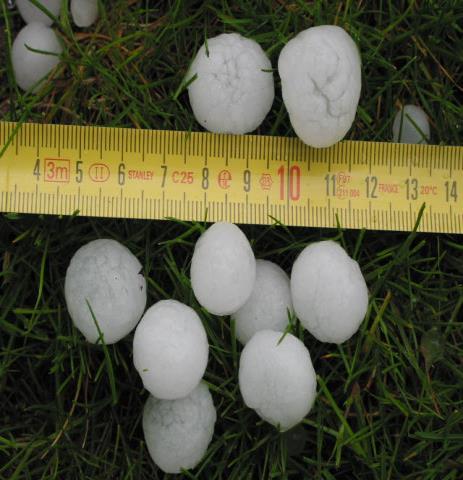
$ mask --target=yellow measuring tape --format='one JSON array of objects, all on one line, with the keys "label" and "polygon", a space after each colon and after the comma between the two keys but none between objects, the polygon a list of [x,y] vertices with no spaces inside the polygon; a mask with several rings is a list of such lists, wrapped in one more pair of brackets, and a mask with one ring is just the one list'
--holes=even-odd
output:
[{"label": "yellow measuring tape", "polygon": [[75,213],[86,216],[156,219],[170,217],[186,220],[268,224],[278,221],[291,226],[362,228],[386,230],[412,230],[423,202],[425,207],[420,226],[420,231],[455,233],[463,233],[463,147],[456,147],[344,141],[328,149],[312,149],[293,138],[221,135],[216,134],[57,125],[23,124],[0,122],[0,193],[0,212],[69,215]]}]

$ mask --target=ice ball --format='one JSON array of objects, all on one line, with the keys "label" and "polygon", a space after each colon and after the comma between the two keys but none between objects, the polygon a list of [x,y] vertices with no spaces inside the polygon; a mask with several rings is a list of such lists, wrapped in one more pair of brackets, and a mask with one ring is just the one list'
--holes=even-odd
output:
[{"label": "ice ball", "polygon": [[192,469],[201,461],[212,439],[216,420],[216,412],[211,395],[205,383],[201,382],[189,395],[183,398],[174,400],[160,400],[150,396],[145,404],[142,421],[145,440],[150,454],[154,462],[166,473],[180,473],[182,469]]},{"label": "ice ball", "polygon": [[224,34],[208,39],[206,44],[201,47],[192,63],[187,76],[187,80],[192,80],[188,88],[190,102],[196,119],[207,130],[218,133],[242,134],[255,130],[262,122],[272,106],[274,95],[274,83],[271,63],[259,44],[236,33]]},{"label": "ice ball", "polygon": [[145,388],[154,396],[158,398],[171,400],[187,396],[197,386],[205,372],[208,359],[208,342],[205,330],[200,319],[194,310],[188,306],[175,300],[163,300],[158,302],[146,311],[135,332],[133,346],[134,364],[142,379]]},{"label": "ice ball", "polygon": [[256,333],[245,346],[241,354],[239,370],[239,385],[245,404],[256,411],[261,418],[283,431],[287,430],[300,422],[309,412],[313,404],[316,394],[316,376],[312,363],[309,351],[299,339],[288,333],[284,335],[280,332],[269,330],[263,330]]},{"label": "ice ball", "polygon": [[[46,26],[52,26],[53,20],[40,9],[33,4],[30,0],[16,0],[16,4],[19,12],[26,23],[40,23]],[[54,16],[56,17],[60,14],[61,0],[38,0],[39,5],[40,4]]]},{"label": "ice ball", "polygon": [[250,244],[243,232],[234,224],[223,222],[219,222],[214,224],[200,237],[195,246],[191,264],[191,282],[194,293],[199,303],[211,313],[218,315],[228,315],[235,312],[244,305],[251,295],[254,286],[256,274],[256,261]]},{"label": "ice ball", "polygon": [[291,123],[297,135],[304,143],[317,148],[330,146],[341,140],[346,134],[354,121],[361,90],[361,60],[357,46],[348,33],[340,27],[332,25],[321,25],[304,30],[290,40],[282,50],[279,57],[278,68],[281,79],[283,100],[289,114]]},{"label": "ice ball", "polygon": [[340,344],[350,338],[358,329],[366,314],[368,303],[368,289],[358,263],[350,257],[340,245],[332,241],[322,241],[308,246],[303,250],[294,263],[291,275],[291,290],[294,308],[296,314],[305,328],[320,341]]},{"label": "ice ball", "polygon": [[272,262],[265,260],[257,260],[256,265],[256,278],[253,291],[247,302],[236,312],[232,316],[235,322],[236,336],[242,344],[246,344],[257,331],[268,329],[278,331],[284,331],[288,323],[288,316],[292,310],[292,304],[289,277],[279,266]]},{"label": "ice ball", "polygon": [[141,272],[142,266],[136,257],[124,246],[114,240],[108,239],[99,239],[90,242],[79,249],[72,258],[66,273],[65,284],[65,297],[68,310],[75,325],[82,333],[89,342],[94,343],[100,338],[95,321],[103,335],[103,339],[106,344],[113,344],[128,334],[136,325],[143,313],[146,303],[147,295],[145,279]]},{"label": "ice ball", "polygon": [[[30,23],[23,28],[18,34],[13,43],[11,55],[13,69],[16,81],[19,87],[26,91],[30,90],[37,91],[41,85],[41,81],[59,64],[59,56],[62,52],[62,47],[54,31],[50,28],[40,23]],[[33,51],[29,49],[38,50]]]},{"label": "ice ball", "polygon": [[76,26],[83,28],[89,27],[95,22],[98,17],[98,0],[71,0],[71,5],[70,7],[73,20]]},{"label": "ice ball", "polygon": [[428,118],[424,111],[420,107],[413,105],[405,105],[395,116],[393,124],[393,138],[394,142],[413,144],[426,144],[430,136],[430,127]]}]

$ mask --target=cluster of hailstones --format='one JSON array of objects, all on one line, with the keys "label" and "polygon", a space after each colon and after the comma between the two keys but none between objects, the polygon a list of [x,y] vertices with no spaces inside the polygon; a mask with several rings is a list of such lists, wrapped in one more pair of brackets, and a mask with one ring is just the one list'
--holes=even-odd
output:
[{"label": "cluster of hailstones", "polygon": [[[299,423],[310,411],[316,395],[316,376],[309,352],[303,342],[288,332],[288,324],[294,313],[306,329],[321,342],[343,343],[357,331],[367,311],[368,293],[366,284],[358,264],[334,241],[323,241],[309,245],[300,253],[292,268],[291,279],[277,264],[264,260],[256,260],[249,242],[243,232],[234,224],[221,222],[214,224],[203,233],[196,243],[191,263],[191,285],[197,300],[208,312],[220,316],[230,315],[235,324],[236,336],[243,345],[239,367],[239,386],[244,402],[262,418],[284,432]],[[216,412],[209,389],[202,380],[207,366],[209,345],[206,332],[198,315],[191,307],[174,300],[159,300],[144,313],[147,298],[146,285],[140,262],[127,248],[114,240],[102,239],[90,242],[75,253],[67,270],[65,282],[65,294],[68,311],[75,325],[91,343],[103,340],[107,344],[116,342],[136,327],[133,342],[133,362],[150,395],[143,410],[143,429],[148,449],[154,462],[168,474],[195,467],[203,457],[213,436]]]},{"label": "cluster of hailstones", "polygon": [[[321,25],[302,31],[287,43],[280,53],[278,65],[284,103],[294,130],[303,142],[314,147],[329,147],[345,137],[354,120],[361,90],[361,58],[356,44],[343,28],[331,25]],[[274,80],[271,62],[259,44],[236,33],[229,33],[208,39],[195,56],[185,78],[192,110],[198,122],[207,130],[218,133],[245,134],[258,128],[270,110],[274,100]],[[50,27],[52,20],[28,0],[17,0],[18,9],[28,25],[21,30],[13,43],[12,62],[17,83],[24,90],[37,91],[42,82],[58,64],[63,48],[56,34]],[[407,105],[397,113],[393,126],[393,141],[406,143],[426,143],[430,134],[428,118],[420,107]],[[97,0],[71,0],[71,12],[76,26],[89,27],[98,16]],[[61,0],[41,0],[42,5],[54,16],[59,16]]]},{"label": "cluster of hailstones", "polygon": [[[55,32],[51,27],[54,18],[59,17],[62,0],[38,0],[49,15],[28,0],[15,0],[19,13],[27,25],[20,30],[13,43],[11,56],[16,82],[21,89],[34,92],[39,90],[43,81],[58,64],[64,47]],[[84,28],[91,26],[98,17],[98,0],[71,0],[70,10],[73,21],[77,27]]]}]

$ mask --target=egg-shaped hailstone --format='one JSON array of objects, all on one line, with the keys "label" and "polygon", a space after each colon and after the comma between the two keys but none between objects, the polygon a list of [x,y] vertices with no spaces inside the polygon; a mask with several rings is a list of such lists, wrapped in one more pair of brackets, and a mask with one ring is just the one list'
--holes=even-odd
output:
[{"label": "egg-shaped hailstone", "polygon": [[196,119],[207,130],[218,133],[242,134],[255,130],[262,122],[272,106],[274,95],[274,83],[271,63],[262,49],[254,40],[248,39],[236,33],[220,35],[210,39],[201,47],[192,63],[186,78],[190,82],[188,88],[190,102]]},{"label": "egg-shaped hailstone", "polygon": [[393,138],[394,142],[413,144],[426,144],[430,136],[430,127],[427,115],[420,107],[413,105],[405,105],[395,116],[393,124]]},{"label": "egg-shaped hailstone", "polygon": [[201,461],[212,439],[216,420],[216,412],[211,395],[205,383],[201,382],[189,395],[183,398],[174,400],[160,400],[150,396],[145,404],[142,421],[145,440],[152,459],[165,473],[179,473],[183,470],[192,469]]},{"label": "egg-shaped hailstone", "polygon": [[71,0],[71,7],[70,7],[72,18],[76,26],[83,28],[89,27],[95,22],[98,17],[98,0]]},{"label": "egg-shaped hailstone", "polygon": [[210,227],[201,236],[195,246],[191,264],[191,282],[194,293],[199,303],[211,313],[218,315],[228,315],[235,312],[244,305],[251,295],[254,286],[256,274],[256,261],[250,244],[243,232],[234,224],[223,222],[217,222]]},{"label": "egg-shaped hailstone", "polygon": [[[29,0],[16,0],[16,4],[20,14],[26,23],[40,23],[47,26],[52,25],[53,21],[49,16],[36,6]],[[39,3],[55,17],[59,16],[61,4],[61,0],[37,0],[37,3]]]},{"label": "egg-shaped hailstone", "polygon": [[291,275],[291,290],[294,309],[302,325],[314,336],[320,341],[340,344],[355,334],[364,318],[367,310],[368,302],[368,289],[358,263],[350,257],[340,245],[332,241],[322,241],[308,246],[303,250],[294,263]]},{"label": "egg-shaped hailstone", "polygon": [[342,139],[350,128],[354,120],[361,90],[361,60],[356,44],[345,30],[337,26],[323,25],[304,30],[286,44],[279,55],[278,68],[281,79],[283,99],[289,115],[291,123],[296,133],[303,142],[314,147],[329,147]]},{"label": "egg-shaped hailstone", "polygon": [[269,330],[263,330],[256,333],[245,346],[241,355],[239,369],[239,385],[245,404],[256,411],[261,418],[275,426],[281,431],[285,431],[297,424],[308,414],[313,404],[316,394],[316,376],[308,349],[300,340],[291,334],[284,335],[280,332]]},{"label": "egg-shaped hailstone", "polygon": [[39,23],[30,23],[23,28],[18,34],[13,43],[11,55],[13,69],[16,81],[19,87],[26,91],[32,89],[34,92],[40,88],[41,82],[59,63],[59,56],[62,52],[62,47],[55,33],[51,28]]},{"label": "egg-shaped hailstone", "polygon": [[288,323],[289,318],[288,316],[292,311],[292,306],[289,277],[279,266],[272,262],[265,260],[256,260],[256,278],[253,291],[247,302],[236,312],[232,316],[235,322],[236,336],[242,344],[246,344],[257,331],[268,329],[278,331],[284,331]]},{"label": "egg-shaped hailstone", "polygon": [[133,355],[135,367],[139,373],[146,389],[157,398],[170,400],[185,397],[197,386],[204,374],[207,365],[209,348],[206,332],[200,319],[194,310],[188,306],[175,300],[163,300],[158,302],[146,311],[135,332],[133,344]]},{"label": "egg-shaped hailstone", "polygon": [[112,239],[97,239],[83,246],[74,254],[68,267],[65,280],[65,297],[68,311],[75,325],[82,333],[89,342],[94,343],[99,339],[98,327],[103,335],[104,344],[113,344],[128,334],[136,325],[143,313],[146,303],[147,295],[145,279],[141,272],[142,266],[137,258],[124,246]]}]

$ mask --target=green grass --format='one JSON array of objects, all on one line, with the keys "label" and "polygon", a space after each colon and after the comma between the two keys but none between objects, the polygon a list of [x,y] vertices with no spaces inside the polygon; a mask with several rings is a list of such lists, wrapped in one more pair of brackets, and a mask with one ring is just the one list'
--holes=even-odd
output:
[{"label": "green grass", "polygon": [[[289,273],[293,261],[306,244],[324,238],[336,238],[359,262],[372,292],[368,313],[359,333],[340,347],[320,343],[296,325],[295,331],[309,348],[319,379],[317,401],[310,413],[298,429],[282,436],[243,405],[237,384],[240,347],[234,339],[228,319],[214,317],[199,309],[188,281],[192,249],[202,226],[176,222],[152,222],[2,215],[0,219],[0,479],[152,479],[164,477],[148,457],[141,428],[141,411],[147,395],[133,366],[130,336],[106,350],[88,344],[72,325],[64,304],[63,281],[69,258],[85,242],[100,237],[115,238],[129,247],[141,260],[149,284],[149,304],[164,298],[177,298],[199,311],[210,339],[210,359],[206,375],[219,414],[214,437],[204,461],[184,478],[231,479],[285,478],[458,480],[463,476],[463,237],[459,236],[244,226],[257,257],[275,260]],[[237,31],[259,41],[276,66],[279,50],[296,32],[316,24],[335,23],[348,29],[360,46],[364,66],[363,89],[357,119],[349,135],[351,139],[390,140],[393,116],[399,103],[420,103],[431,117],[433,143],[462,145],[462,99],[463,5],[460,0],[436,2],[374,1],[293,2],[236,0],[231,8],[226,2],[151,2],[114,0],[93,29],[74,33],[65,14],[58,29],[67,47],[64,61],[51,82],[35,95],[25,95],[16,89],[9,62],[9,45],[22,24],[18,16],[0,5],[0,115],[5,120],[198,130],[181,83],[193,53],[206,38],[224,31]],[[273,109],[259,130],[260,134],[294,135],[282,103],[277,76],[277,93]]]}]

